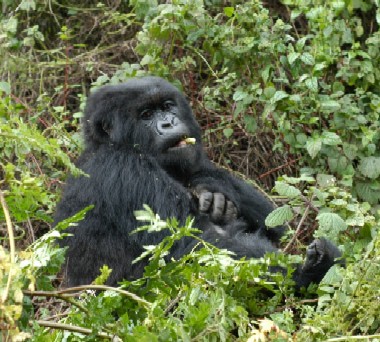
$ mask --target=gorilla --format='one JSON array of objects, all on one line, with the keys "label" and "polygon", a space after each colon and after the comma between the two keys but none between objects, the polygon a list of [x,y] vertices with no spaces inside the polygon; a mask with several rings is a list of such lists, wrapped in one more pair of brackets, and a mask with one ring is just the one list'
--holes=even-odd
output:
[{"label": "gorilla", "polygon": [[[226,248],[235,254],[237,258],[260,258],[267,252],[277,252],[276,246],[284,232],[284,226],[268,229],[263,221],[274,208],[273,203],[260,191],[228,172],[213,165],[203,150],[201,140],[201,130],[186,99],[178,89],[160,77],[145,77],[128,80],[125,84],[104,86],[89,95],[84,114],[83,127],[85,148],[76,165],[88,175],[69,178],[55,216],[56,223],[71,216],[89,205],[95,206],[78,225],[67,230],[74,235],[63,238],[60,244],[68,247],[66,258],[65,283],[69,286],[91,283],[99,274],[99,269],[106,264],[113,270],[107,284],[114,285],[124,279],[135,279],[142,276],[146,262],[131,263],[144,251],[143,246],[159,243],[168,233],[163,231],[152,233],[142,231],[130,234],[138,225],[133,212],[140,209],[146,204],[163,219],[175,217],[182,225],[189,216],[194,218],[194,226],[202,231],[201,238],[220,248]],[[325,239],[317,239],[308,247],[306,263],[297,267],[293,277],[297,287],[306,286],[313,282],[318,283],[340,255],[339,249]],[[176,258],[189,252],[196,244],[193,238],[184,238],[174,245],[168,258]]]}]

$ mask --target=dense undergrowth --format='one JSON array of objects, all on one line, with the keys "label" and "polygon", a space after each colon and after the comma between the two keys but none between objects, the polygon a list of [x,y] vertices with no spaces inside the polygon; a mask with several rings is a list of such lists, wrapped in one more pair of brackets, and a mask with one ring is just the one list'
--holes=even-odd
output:
[{"label": "dense undergrowth", "polygon": [[[3,0],[0,20],[0,239],[0,341],[96,341],[100,339],[135,341],[230,341],[319,341],[380,340],[380,235],[379,231],[380,215],[380,10],[378,0],[284,1],[197,1],[176,0],[159,4],[155,0],[102,1]],[[124,283],[122,288],[112,289],[103,285],[109,271],[105,266],[93,285],[59,291],[60,277],[59,271],[65,253],[53,244],[64,232],[64,228],[83,217],[83,212],[52,230],[50,225],[53,211],[68,172],[78,172],[71,163],[80,153],[82,144],[78,127],[85,98],[91,88],[108,83],[117,83],[143,74],[154,74],[170,79],[187,94],[204,132],[204,142],[209,156],[217,163],[270,190],[280,207],[267,218],[268,227],[287,222],[291,228],[283,242],[283,251],[297,255],[268,256],[260,260],[233,260],[230,255],[200,241],[205,247],[166,265],[161,258],[176,239],[197,233],[190,220],[185,227],[178,227],[176,221],[163,222],[147,209],[137,214],[140,220],[152,223],[145,229],[170,229],[172,235],[159,245],[146,250],[152,261],[142,279]],[[346,255],[346,269],[332,268],[319,287],[310,288],[306,294],[296,296],[289,277],[268,274],[269,265],[288,265],[297,260],[312,237],[323,235],[334,241]]]}]

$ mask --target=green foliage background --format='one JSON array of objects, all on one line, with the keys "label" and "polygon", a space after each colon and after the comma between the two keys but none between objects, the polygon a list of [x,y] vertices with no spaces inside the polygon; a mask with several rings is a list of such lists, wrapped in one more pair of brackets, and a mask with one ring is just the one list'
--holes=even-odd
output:
[{"label": "green foliage background", "polygon": [[[0,17],[0,181],[2,205],[0,212],[0,337],[5,341],[32,339],[36,341],[110,339],[114,336],[127,341],[209,340],[342,341],[358,338],[380,340],[379,300],[380,264],[379,215],[380,189],[380,12],[378,0],[294,0],[270,1],[174,0],[169,2],[149,0],[99,1],[3,0]],[[82,146],[78,124],[86,97],[91,88],[146,74],[155,74],[169,79],[185,92],[204,131],[205,149],[215,162],[238,173],[249,181],[255,180],[266,190],[272,189],[280,207],[267,218],[268,227],[289,222],[291,228],[283,244],[285,252],[301,252],[313,236],[327,236],[343,249],[347,262],[347,269],[332,269],[310,299],[296,298],[289,279],[280,275],[268,276],[268,265],[290,265],[298,256],[268,256],[264,260],[234,261],[227,253],[208,246],[170,264],[164,264],[162,257],[176,238],[196,234],[190,223],[179,228],[175,221],[164,223],[147,209],[138,215],[155,224],[150,228],[171,229],[172,237],[146,250],[152,261],[144,278],[124,285],[119,292],[102,286],[109,270],[105,267],[96,283],[98,295],[87,292],[75,297],[69,292],[52,292],[60,282],[56,275],[63,260],[63,251],[54,246],[53,241],[64,233],[65,226],[83,217],[84,212],[54,230],[50,227],[52,214],[67,173],[79,173],[71,163],[80,153]]]}]

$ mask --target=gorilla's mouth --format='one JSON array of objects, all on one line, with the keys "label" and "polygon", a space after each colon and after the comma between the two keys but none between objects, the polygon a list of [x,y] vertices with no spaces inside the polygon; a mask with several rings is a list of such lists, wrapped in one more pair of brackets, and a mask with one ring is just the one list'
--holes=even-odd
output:
[{"label": "gorilla's mouth", "polygon": [[168,148],[168,151],[187,147],[196,143],[196,139],[191,137],[184,136],[177,140],[175,141],[174,145]]}]

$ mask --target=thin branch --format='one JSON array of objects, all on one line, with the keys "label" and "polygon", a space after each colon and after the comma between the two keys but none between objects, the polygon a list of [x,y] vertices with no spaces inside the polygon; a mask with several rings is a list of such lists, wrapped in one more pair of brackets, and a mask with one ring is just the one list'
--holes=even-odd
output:
[{"label": "thin branch", "polygon": [[6,289],[4,291],[1,299],[3,303],[6,301],[8,296],[11,283],[12,273],[12,268],[15,262],[15,243],[13,229],[9,211],[3,192],[0,189],[0,200],[1,204],[4,214],[6,222],[7,229],[9,237],[10,251],[10,261],[11,263],[9,271]]},{"label": "thin branch", "polygon": [[305,209],[305,210],[301,219],[291,240],[290,240],[286,246],[283,250],[283,251],[285,254],[289,252],[294,243],[300,234],[301,231],[303,227],[303,224],[306,219],[310,209],[310,202]]},{"label": "thin branch", "polygon": [[164,314],[166,317],[169,313],[179,301],[181,299],[182,295],[182,291],[179,291],[178,295],[172,300],[170,302],[168,306],[165,310]]},{"label": "thin branch", "polygon": [[344,341],[348,341],[353,340],[351,341],[363,340],[367,340],[371,339],[380,338],[380,334],[374,334],[376,335],[358,336],[345,336],[337,338],[333,338],[325,340],[325,342],[335,342]]},{"label": "thin branch", "polygon": [[131,292],[114,287],[103,285],[84,285],[82,286],[72,287],[61,290],[55,291],[23,291],[24,295],[35,296],[58,297],[62,295],[65,299],[66,297],[78,295],[76,294],[71,294],[71,292],[86,291],[86,290],[109,291],[114,291],[126,296],[145,306],[150,309],[151,303],[140,297]]},{"label": "thin branch", "polygon": [[[89,335],[93,333],[94,332],[90,329],[82,328],[82,327],[59,323],[51,322],[47,321],[37,320],[38,321],[33,321],[32,323],[36,322],[37,324],[41,326],[55,329],[62,330],[70,331],[80,333],[85,335]],[[115,335],[111,335],[103,332],[100,332],[95,335],[100,338],[107,339],[117,342],[122,341],[119,337]]]},{"label": "thin branch", "polygon": [[265,173],[260,175],[259,178],[260,179],[264,178],[271,174],[280,170],[293,164],[301,159],[301,157],[295,159],[293,159],[284,164],[281,165],[273,169],[272,169]]}]

